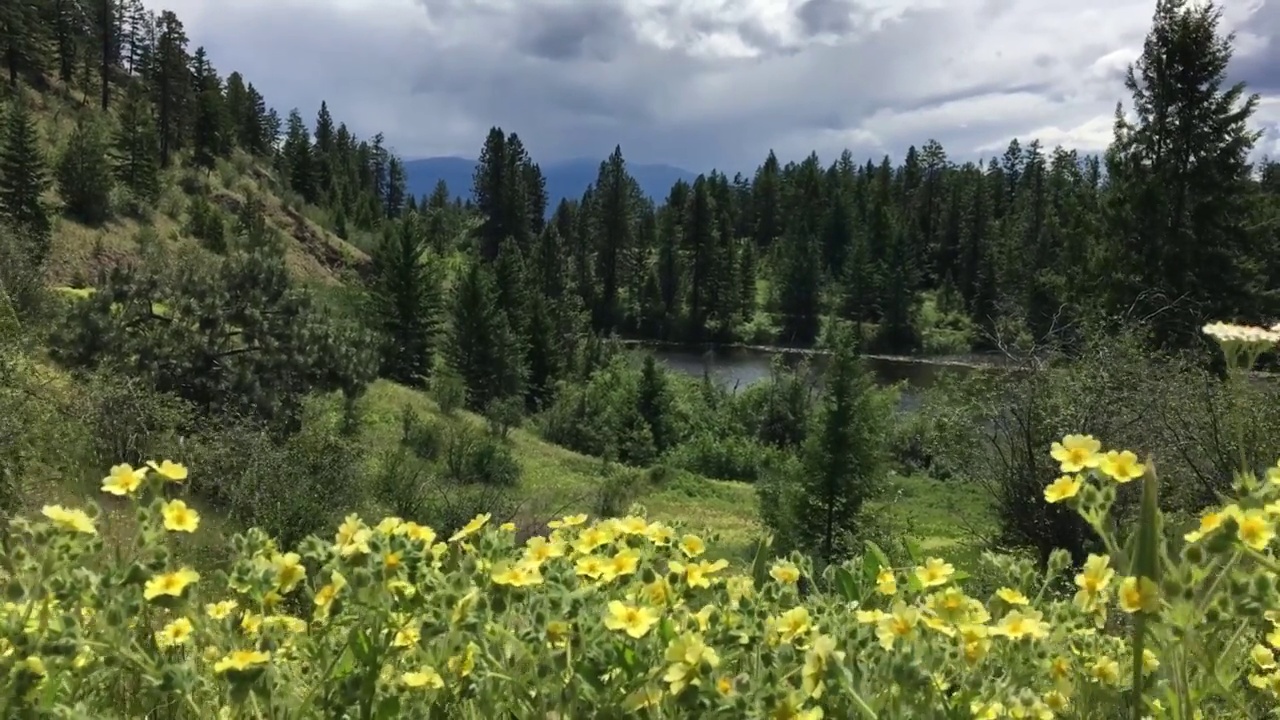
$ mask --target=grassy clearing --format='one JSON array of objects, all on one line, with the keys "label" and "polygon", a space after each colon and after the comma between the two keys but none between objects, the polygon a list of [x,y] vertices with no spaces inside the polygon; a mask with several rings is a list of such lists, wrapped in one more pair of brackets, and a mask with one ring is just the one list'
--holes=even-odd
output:
[{"label": "grassy clearing", "polygon": [[981,551],[984,537],[988,536],[996,521],[990,499],[983,489],[971,483],[962,481],[944,482],[927,477],[891,475],[883,497],[871,503],[873,510],[881,509],[887,516],[891,530],[897,534],[914,539],[924,551],[944,556],[951,561],[969,567]]},{"label": "grassy clearing", "polygon": [[[978,554],[978,537],[992,526],[993,518],[987,497],[968,483],[944,483],[926,477],[891,477],[885,498],[874,502],[872,509],[886,512],[891,530],[918,541],[923,550],[961,559]],[[662,485],[645,488],[637,500],[651,518],[681,525],[695,533],[718,537],[717,550],[729,560],[743,559],[764,529],[759,520],[754,486],[746,483],[714,480],[686,473],[679,473]],[[516,458],[523,472],[519,493],[526,509],[537,517],[551,518],[562,513],[591,511],[596,492],[609,472],[600,459],[588,457],[545,441],[531,429],[515,429],[510,436]],[[390,450],[399,443],[401,410],[407,406],[426,417],[443,418],[434,402],[426,394],[385,381],[374,384],[362,402],[365,448]],[[459,420],[481,424],[484,419],[468,413],[458,413]]]}]

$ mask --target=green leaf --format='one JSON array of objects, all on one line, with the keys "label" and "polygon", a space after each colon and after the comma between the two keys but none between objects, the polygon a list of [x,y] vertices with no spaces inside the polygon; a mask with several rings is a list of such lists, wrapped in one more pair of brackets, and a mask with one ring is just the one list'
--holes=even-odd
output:
[{"label": "green leaf", "polygon": [[924,553],[918,541],[913,538],[906,538],[905,543],[906,549],[909,557],[912,562],[917,564],[921,564],[924,558]]},{"label": "green leaf", "polygon": [[858,590],[856,581],[852,573],[846,567],[841,566],[835,568],[835,580],[837,588],[844,599],[851,602],[858,598]]},{"label": "green leaf", "polygon": [[768,551],[772,544],[772,538],[767,536],[757,540],[755,554],[752,566],[752,575],[755,588],[758,591],[763,589],[769,580],[768,567],[770,557]]}]

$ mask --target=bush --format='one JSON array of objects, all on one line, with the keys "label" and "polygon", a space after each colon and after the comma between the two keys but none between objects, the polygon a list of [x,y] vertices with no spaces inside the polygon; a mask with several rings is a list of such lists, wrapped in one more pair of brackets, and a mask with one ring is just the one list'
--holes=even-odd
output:
[{"label": "bush", "polygon": [[98,466],[116,462],[125,462],[136,465],[151,457],[176,455],[183,424],[192,414],[191,406],[175,396],[156,391],[150,383],[138,378],[106,372],[98,372],[88,378],[84,396],[79,403],[80,419],[90,433],[91,463]]},{"label": "bush", "polygon": [[701,432],[672,450],[666,458],[668,464],[709,478],[754,482],[787,455],[783,452],[764,446],[750,439],[736,435],[715,436]]},{"label": "bush", "polygon": [[366,483],[361,468],[361,455],[355,442],[342,436],[336,427],[323,426],[313,421],[299,433],[281,441],[255,426],[229,423],[207,429],[188,442],[187,456],[198,461],[205,472],[192,476],[191,489],[243,525],[259,527],[285,547],[296,545],[303,538],[332,523],[345,509],[358,506]]},{"label": "bush", "polygon": [[465,405],[466,393],[466,386],[461,377],[455,372],[448,368],[441,368],[435,374],[431,381],[431,393],[436,400],[440,409],[444,414],[452,416]]},{"label": "bush", "polygon": [[461,422],[450,426],[444,433],[443,455],[441,459],[443,478],[461,484],[476,484],[500,487],[515,486],[519,482],[520,470],[509,447],[469,423]]},{"label": "bush", "polygon": [[407,405],[402,412],[402,431],[401,444],[409,449],[420,459],[430,461],[437,459],[445,443],[445,431],[440,423],[424,419]]}]

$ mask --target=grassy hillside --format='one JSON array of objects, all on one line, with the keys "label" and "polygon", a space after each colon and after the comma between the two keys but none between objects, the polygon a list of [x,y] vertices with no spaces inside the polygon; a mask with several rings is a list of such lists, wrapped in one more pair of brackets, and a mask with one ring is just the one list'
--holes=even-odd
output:
[{"label": "grassy hillside", "polygon": [[[48,282],[55,286],[83,286],[103,270],[137,260],[151,236],[175,252],[208,253],[186,229],[192,195],[204,195],[215,205],[233,217],[250,195],[262,200],[269,225],[284,235],[289,266],[299,281],[320,285],[333,285],[355,278],[369,260],[367,254],[314,221],[297,197],[287,197],[272,169],[237,149],[230,160],[219,160],[214,171],[197,170],[180,161],[163,173],[163,194],[149,218],[134,218],[118,215],[100,226],[88,226],[64,215],[55,218],[52,253],[46,269]],[[100,110],[76,90],[51,80],[48,92],[36,92],[21,86],[18,90],[35,115],[45,154],[51,167],[78,121],[102,116]],[[54,209],[62,206],[59,197],[52,189],[45,198]]]}]

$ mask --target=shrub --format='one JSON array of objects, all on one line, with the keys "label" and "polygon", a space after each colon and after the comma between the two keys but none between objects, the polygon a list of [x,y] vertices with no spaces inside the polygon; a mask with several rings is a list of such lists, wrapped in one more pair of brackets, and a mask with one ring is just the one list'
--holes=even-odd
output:
[{"label": "shrub", "polygon": [[675,467],[711,478],[752,482],[757,481],[787,453],[766,447],[750,439],[737,435],[714,436],[707,433],[700,433],[673,449],[666,458],[666,462]]},{"label": "shrub", "polygon": [[195,459],[206,471],[192,479],[192,490],[245,526],[256,526],[278,540],[282,547],[290,547],[333,521],[344,509],[358,505],[365,482],[360,466],[362,457],[355,442],[342,436],[336,428],[311,423],[299,433],[282,440],[255,426],[229,422],[207,428],[188,443],[188,456]]},{"label": "shrub", "polygon": [[444,434],[443,454],[441,460],[443,478],[460,484],[476,484],[500,487],[509,487],[518,484],[520,469],[509,447],[469,423],[461,422],[450,425]]},{"label": "shrub", "polygon": [[431,461],[437,459],[445,443],[445,431],[440,423],[424,419],[410,407],[406,406],[402,412],[402,431],[401,444],[411,450],[415,456],[426,461]]},{"label": "shrub", "polygon": [[451,416],[464,406],[466,395],[466,387],[461,377],[451,369],[446,367],[438,370],[431,380],[431,391],[439,406],[441,412]]}]

